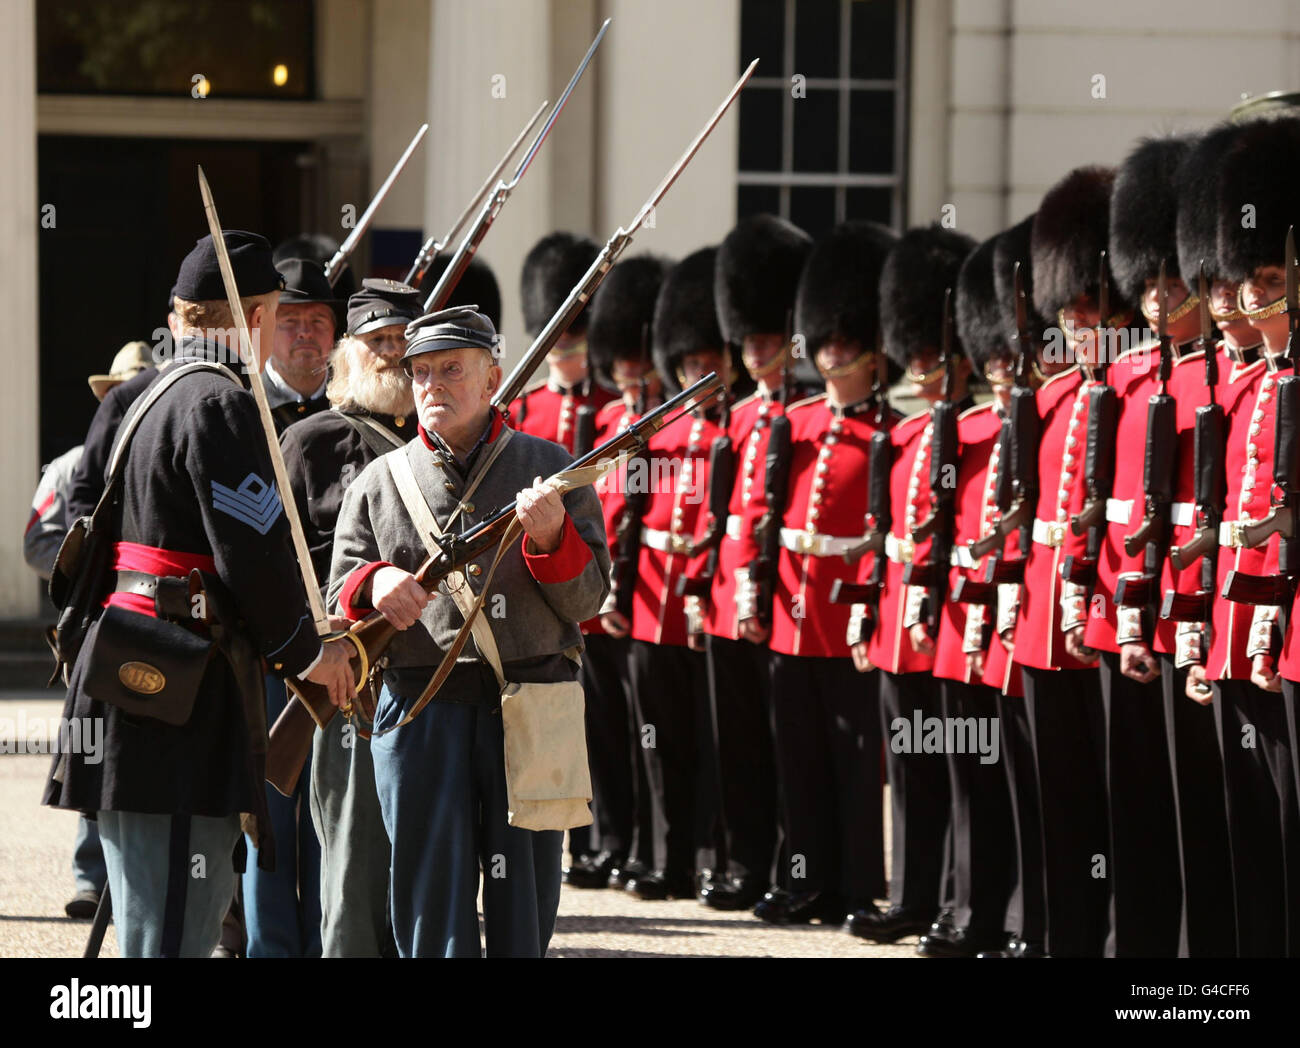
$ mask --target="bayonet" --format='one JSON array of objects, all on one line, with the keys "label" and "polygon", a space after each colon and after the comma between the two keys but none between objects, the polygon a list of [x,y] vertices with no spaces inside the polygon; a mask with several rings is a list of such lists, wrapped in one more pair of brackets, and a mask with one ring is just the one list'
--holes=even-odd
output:
[{"label": "bayonet", "polygon": [[325,274],[332,288],[336,285],[349,259],[360,239],[369,228],[379,208],[416,149],[423,140],[428,130],[428,123],[421,126],[376,193],[368,206],[347,237],[324,267]]}]

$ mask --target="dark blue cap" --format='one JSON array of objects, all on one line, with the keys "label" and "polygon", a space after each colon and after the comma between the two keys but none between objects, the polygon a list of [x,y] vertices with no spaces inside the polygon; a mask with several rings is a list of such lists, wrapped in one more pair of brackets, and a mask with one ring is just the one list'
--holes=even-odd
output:
[{"label": "dark blue cap", "polygon": [[[241,297],[250,297],[284,289],[285,281],[272,262],[271,246],[266,239],[256,234],[237,230],[225,230],[223,236],[236,286]],[[227,297],[211,235],[200,239],[182,262],[172,295],[190,302],[225,301]]]}]

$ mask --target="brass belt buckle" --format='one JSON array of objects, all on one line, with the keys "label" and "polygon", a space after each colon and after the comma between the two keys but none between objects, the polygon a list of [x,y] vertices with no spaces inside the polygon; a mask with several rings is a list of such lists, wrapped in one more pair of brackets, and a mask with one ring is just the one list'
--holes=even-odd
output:
[{"label": "brass belt buckle", "polygon": [[905,564],[913,562],[915,554],[915,542],[910,538],[906,538],[898,540],[898,554],[900,562]]},{"label": "brass belt buckle", "polygon": [[1066,524],[1057,522],[1050,522],[1047,527],[1047,545],[1052,548],[1058,548],[1063,545],[1065,534]]},{"label": "brass belt buckle", "polygon": [[689,540],[687,536],[676,534],[669,534],[669,548],[672,553],[677,554],[681,554],[687,552],[689,544]]},{"label": "brass belt buckle", "polygon": [[1233,521],[1229,523],[1229,544],[1231,548],[1241,548],[1244,544],[1244,525],[1242,521]]},{"label": "brass belt buckle", "polygon": [[810,555],[815,554],[820,536],[806,531],[802,531],[797,534],[796,545],[800,553]]}]

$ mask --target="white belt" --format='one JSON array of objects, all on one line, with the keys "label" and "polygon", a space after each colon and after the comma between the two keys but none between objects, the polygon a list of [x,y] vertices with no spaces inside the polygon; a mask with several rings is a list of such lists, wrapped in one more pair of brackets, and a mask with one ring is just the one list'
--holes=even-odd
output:
[{"label": "white belt", "polygon": [[1132,514],[1133,500],[1127,500],[1108,498],[1106,502],[1106,509],[1105,518],[1107,522],[1125,525],[1130,523]]},{"label": "white belt", "polygon": [[649,528],[643,526],[641,530],[641,542],[643,546],[660,552],[671,553],[681,553],[685,552],[690,542],[690,537],[685,535],[674,535],[670,532]]},{"label": "white belt", "polygon": [[973,556],[969,548],[965,545],[956,545],[951,549],[950,565],[968,569],[974,569],[978,567],[979,559]]},{"label": "white belt", "polygon": [[780,542],[781,546],[794,552],[820,557],[841,556],[862,542],[861,536],[847,537],[839,537],[809,532],[800,529],[780,528]]},{"label": "white belt", "polygon": [[1176,526],[1192,526],[1195,522],[1195,513],[1196,507],[1195,503],[1183,502],[1176,502],[1171,504],[1170,511],[1170,519],[1172,524]]},{"label": "white belt", "polygon": [[891,533],[887,533],[885,537],[885,554],[888,560],[902,564],[911,563],[914,557],[915,543],[909,538],[900,539]]},{"label": "white belt", "polygon": [[740,540],[742,523],[741,518],[738,514],[729,514],[726,520],[725,531],[726,537],[734,541]]},{"label": "white belt", "polygon": [[1069,525],[1063,522],[1059,523],[1035,519],[1032,528],[1032,538],[1035,543],[1053,548],[1059,548],[1063,544]]}]

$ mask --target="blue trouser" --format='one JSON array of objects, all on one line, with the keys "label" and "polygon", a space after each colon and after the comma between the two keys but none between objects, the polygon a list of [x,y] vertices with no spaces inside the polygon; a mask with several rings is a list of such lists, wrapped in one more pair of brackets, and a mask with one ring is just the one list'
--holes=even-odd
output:
[{"label": "blue trouser", "polygon": [[[248,957],[317,957],[321,956],[320,847],[310,816],[307,786],[311,780],[310,753],[291,797],[286,798],[269,784],[265,784],[272,831],[276,844],[276,870],[268,872],[257,867],[255,844],[249,839],[249,856],[242,883]],[[281,678],[266,676],[267,723],[272,725],[286,704],[287,692]]]},{"label": "blue trouser", "polygon": [[217,817],[100,811],[97,815],[111,894],[120,957],[209,957],[219,941],[223,919],[235,889],[232,855],[239,835],[239,815]]},{"label": "blue trouser", "polygon": [[[496,681],[490,670],[480,665],[458,666],[445,685],[444,693],[472,701],[431,701],[410,724],[371,741],[376,783],[384,824],[392,844],[391,907],[394,936],[400,956],[480,956],[477,904],[480,866],[484,872],[483,903],[487,956],[544,957],[553,930],[560,896],[562,832],[535,832],[508,826],[502,721]],[[384,686],[375,719],[377,732],[396,724],[416,696],[398,696]]]},{"label": "blue trouser", "polygon": [[107,872],[99,832],[96,822],[83,815],[79,818],[74,846],[73,869],[76,893],[91,891],[101,894],[106,882]]}]

